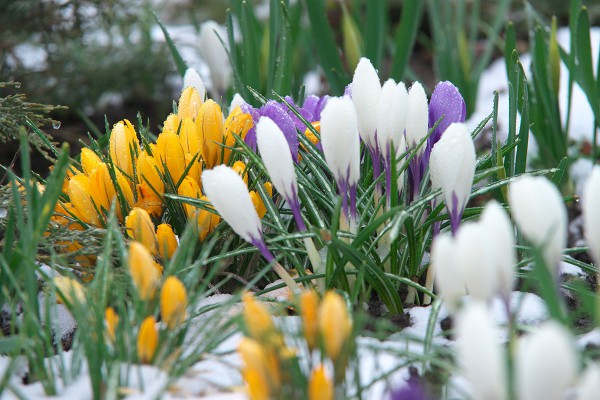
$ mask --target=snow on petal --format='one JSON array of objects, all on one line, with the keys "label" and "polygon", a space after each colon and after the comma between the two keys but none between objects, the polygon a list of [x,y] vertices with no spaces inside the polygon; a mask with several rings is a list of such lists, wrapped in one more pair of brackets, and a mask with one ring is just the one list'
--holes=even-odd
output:
[{"label": "snow on petal", "polygon": [[188,68],[185,73],[183,79],[183,85],[182,90],[190,86],[195,88],[200,96],[201,101],[202,99],[203,101],[206,95],[206,91],[204,83],[202,79],[196,70],[192,68]]}]

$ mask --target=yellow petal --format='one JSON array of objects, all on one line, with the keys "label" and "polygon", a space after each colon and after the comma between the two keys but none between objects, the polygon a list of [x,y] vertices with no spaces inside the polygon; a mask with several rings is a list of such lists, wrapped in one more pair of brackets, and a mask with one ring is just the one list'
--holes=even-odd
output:
[{"label": "yellow petal", "polygon": [[175,133],[179,132],[179,128],[181,120],[179,116],[175,114],[170,114],[165,121],[163,125],[163,130],[170,130]]},{"label": "yellow petal", "polygon": [[146,210],[139,208],[133,208],[125,220],[126,229],[129,236],[136,241],[144,245],[153,255],[157,254],[157,239],[155,233],[155,228],[150,216]]},{"label": "yellow petal", "polygon": [[332,381],[326,374],[325,368],[321,363],[316,369],[312,371],[309,381],[308,400],[334,400],[334,386]]},{"label": "yellow petal", "polygon": [[181,122],[181,126],[179,132],[179,137],[182,148],[185,154],[189,154],[193,156],[201,152],[202,145],[196,124],[192,119],[188,118],[184,118]]},{"label": "yellow petal", "polygon": [[232,166],[231,168],[240,175],[243,179],[247,187],[248,185],[248,172],[246,168],[246,164],[244,162],[240,161],[236,161]]},{"label": "yellow petal", "polygon": [[179,100],[178,107],[178,116],[181,118],[187,118],[196,119],[199,112],[199,110],[203,103],[203,100],[198,92],[195,88],[190,86],[185,89],[182,93]]},{"label": "yellow petal", "polygon": [[85,174],[89,176],[99,165],[103,164],[99,156],[95,152],[88,148],[84,147],[81,151],[81,162],[82,168]]},{"label": "yellow petal", "polygon": [[219,105],[212,100],[207,100],[202,106],[196,120],[200,137],[202,141],[202,153],[205,164],[209,169],[220,163],[222,148],[222,143],[224,142],[223,119],[222,113]]},{"label": "yellow petal", "polygon": [[141,363],[150,363],[154,357],[158,343],[158,333],[156,327],[156,319],[152,316],[147,316],[141,324],[138,334],[137,343],[137,348],[138,358]]},{"label": "yellow petal", "polygon": [[267,349],[256,340],[245,337],[239,342],[238,351],[246,367],[244,370],[244,375],[250,396],[259,396],[255,398],[265,398],[260,396],[278,391],[281,382],[280,371],[280,366],[274,351]]},{"label": "yellow petal", "polygon": [[196,181],[199,185],[200,187],[201,178],[201,174],[202,170],[198,158],[194,159],[194,158],[191,154],[187,154],[185,155],[185,159],[186,169],[190,163],[193,163],[191,167],[189,169],[187,173],[186,177],[189,177]]},{"label": "yellow petal", "polygon": [[341,353],[345,343],[348,339],[351,333],[352,327],[352,323],[345,303],[342,297],[335,292],[331,291],[326,293],[319,310],[319,326],[324,343],[325,350],[330,359],[335,363]]},{"label": "yellow petal", "polygon": [[302,293],[300,297],[301,313],[304,333],[309,349],[314,349],[316,345],[318,337],[318,311],[319,295],[313,290],[307,290]]},{"label": "yellow petal", "polygon": [[129,121],[126,119],[115,124],[110,135],[109,146],[109,151],[110,157],[114,164],[130,178],[133,178],[133,168],[137,155],[140,151],[140,147],[135,130]]},{"label": "yellow petal", "polygon": [[186,317],[187,299],[187,293],[185,288],[179,279],[173,276],[169,276],[165,281],[162,288],[160,298],[160,307],[162,320],[167,324],[167,328],[171,330],[182,324]]},{"label": "yellow petal", "polygon": [[144,151],[138,158],[136,166],[137,177],[139,183],[147,185],[159,194],[164,194],[164,183],[160,176],[159,171],[163,171],[160,167],[155,158]]},{"label": "yellow petal", "polygon": [[160,279],[160,271],[156,266],[156,264],[147,248],[139,242],[132,242],[130,246],[128,263],[129,269],[132,279],[141,299],[145,301],[154,298],[157,286]]},{"label": "yellow petal", "polygon": [[100,222],[98,212],[95,208],[91,197],[90,196],[92,191],[90,178],[80,173],[69,180],[68,193],[71,202],[76,209],[83,222],[96,226],[100,226]]},{"label": "yellow petal", "polygon": [[72,305],[80,304],[84,304],[86,300],[84,289],[79,282],[71,278],[63,276],[57,276],[53,278],[53,283],[57,290],[58,301],[62,303],[68,303]]},{"label": "yellow petal", "polygon": [[277,332],[270,314],[265,307],[261,303],[257,301],[251,293],[247,292],[242,296],[244,304],[244,320],[250,336],[254,339],[261,341],[269,339],[276,336]]},{"label": "yellow petal", "polygon": [[[178,189],[178,195],[199,199],[201,195],[200,189],[196,181],[187,175],[183,180]],[[197,207],[187,203],[183,203],[184,209],[188,218],[192,218],[196,216],[195,215]]]},{"label": "yellow petal", "polygon": [[119,320],[119,318],[115,311],[112,307],[107,307],[105,311],[105,317],[106,331],[109,338],[111,342],[115,343],[115,338],[116,330]]},{"label": "yellow petal", "polygon": [[[197,223],[199,238],[200,241],[204,241],[208,234],[214,230],[220,221],[220,216],[207,210],[203,209],[197,209]],[[208,197],[202,196],[200,199],[204,201],[208,201]]]},{"label": "yellow petal", "polygon": [[[243,113],[240,107],[238,106],[228,116],[224,124],[224,128],[225,144],[230,147],[235,147],[235,139],[234,135],[240,136],[242,140],[245,139],[247,133],[254,125],[252,117],[250,114]],[[224,157],[222,161],[224,163],[228,162],[231,150],[226,148],[224,151]]]},{"label": "yellow petal", "polygon": [[156,144],[157,146],[155,156],[157,161],[161,167],[165,166],[171,176],[174,185],[178,183],[185,169],[185,158],[183,150],[179,141],[179,137],[172,131],[168,130],[164,130],[159,136]]},{"label": "yellow petal", "polygon": [[258,214],[258,216],[262,219],[266,213],[266,208],[262,199],[258,193],[254,191],[250,191],[249,193],[254,206]]},{"label": "yellow petal", "polygon": [[178,246],[178,243],[175,234],[172,229],[171,226],[165,223],[161,223],[163,224],[158,225],[156,234],[158,243],[158,251],[160,255],[163,260],[169,259],[172,257]]},{"label": "yellow petal", "polygon": [[152,216],[158,218],[162,213],[163,202],[162,201],[147,184],[140,184],[137,186],[138,198],[138,202],[133,206],[141,208],[145,210]]}]

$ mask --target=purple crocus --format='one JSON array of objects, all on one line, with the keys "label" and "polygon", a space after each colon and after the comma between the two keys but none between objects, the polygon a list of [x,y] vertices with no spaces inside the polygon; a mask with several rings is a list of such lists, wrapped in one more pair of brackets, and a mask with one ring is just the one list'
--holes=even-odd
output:
[{"label": "purple crocus", "polygon": [[419,378],[413,375],[406,381],[405,385],[397,389],[392,391],[389,398],[391,400],[432,400],[427,394],[425,390],[421,384]]}]

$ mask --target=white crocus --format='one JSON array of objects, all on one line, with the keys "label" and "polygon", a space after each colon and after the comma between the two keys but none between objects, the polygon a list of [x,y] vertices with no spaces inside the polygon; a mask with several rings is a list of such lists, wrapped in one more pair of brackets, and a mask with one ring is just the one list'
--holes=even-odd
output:
[{"label": "white crocus", "polygon": [[589,251],[596,265],[600,265],[600,212],[599,208],[600,202],[600,166],[595,166],[590,175],[586,181],[582,195],[582,202],[581,204],[585,236]]},{"label": "white crocus", "polygon": [[[338,190],[344,201],[344,215],[355,218],[356,187],[359,179],[360,171],[360,144],[356,113],[352,101],[348,96],[334,98],[330,98],[321,114],[321,141],[326,162],[338,185]],[[350,197],[350,214],[348,211],[347,198]]]},{"label": "white crocus", "polygon": [[377,144],[376,138],[378,109],[381,86],[377,72],[369,59],[362,57],[355,70],[352,83],[352,101],[356,110],[359,134],[365,144],[372,154],[376,154]]},{"label": "white crocus", "polygon": [[[427,97],[422,85],[418,82],[414,82],[408,93],[408,108],[406,126],[406,138],[408,146],[415,146],[428,134],[428,102]],[[418,154],[421,155],[425,150],[426,146],[424,145],[420,147]]]},{"label": "white crocus", "polygon": [[565,391],[574,381],[577,370],[577,359],[571,336],[564,327],[553,321],[549,321],[540,326],[535,332],[522,339],[518,347],[518,353],[516,359],[516,381],[518,398],[522,400],[561,400],[565,398]]},{"label": "white crocus", "polygon": [[495,200],[493,200],[487,203],[481,216],[480,222],[487,230],[491,245],[489,247],[489,258],[493,266],[494,274],[494,278],[497,282],[498,292],[504,301],[508,301],[514,282],[516,259],[514,228],[507,214]]},{"label": "white crocus", "polygon": [[449,311],[453,313],[457,310],[461,299],[466,293],[465,288],[465,284],[458,260],[456,249],[456,244],[452,237],[446,233],[441,233],[433,241],[431,252],[431,278],[435,277],[435,281],[441,297],[446,301],[446,305]]},{"label": "white crocus", "polygon": [[466,125],[462,123],[452,123],[432,149],[430,160],[430,173],[433,189],[441,188],[443,197],[450,216],[451,225],[453,232],[457,231],[462,215],[470,196],[475,169],[476,156],[474,145]]},{"label": "white crocus", "polygon": [[210,71],[212,83],[212,90],[221,94],[225,92],[231,83],[232,70],[226,48],[227,42],[227,36],[225,30],[222,26],[211,20],[203,23],[200,28],[199,39],[199,48],[205,62],[208,66]]},{"label": "white crocus", "polygon": [[230,112],[234,110],[236,107],[240,107],[244,104],[246,103],[246,102],[242,96],[238,93],[235,93],[230,104],[229,110]]},{"label": "white crocus", "polygon": [[507,398],[507,374],[497,328],[492,320],[488,309],[481,302],[471,302],[458,315],[456,322],[457,356],[457,361],[470,385],[472,399],[503,400]]},{"label": "white crocus", "polygon": [[541,250],[547,267],[554,272],[558,266],[562,252],[566,245],[567,239],[567,213],[562,199],[557,187],[544,177],[525,175],[518,178],[509,185],[509,202],[514,219],[523,233],[532,244]]},{"label": "white crocus", "polygon": [[598,397],[598,393],[600,393],[600,365],[596,364],[590,364],[586,369],[580,382],[578,386],[577,395],[574,400],[596,400]]},{"label": "white crocus", "polygon": [[456,236],[456,249],[458,260],[468,293],[475,298],[484,302],[488,301],[496,294],[497,288],[497,282],[493,265],[491,249],[494,243],[490,243],[490,238],[486,229],[481,223],[470,222],[462,225]]},{"label": "white crocus", "polygon": [[192,68],[188,68],[185,73],[183,79],[183,90],[190,86],[195,88],[200,96],[201,99],[204,100],[206,96],[206,91],[204,83],[201,77],[196,70]]},{"label": "white crocus", "polygon": [[267,117],[262,117],[256,125],[257,143],[260,154],[269,173],[272,183],[280,194],[281,194],[290,206],[294,215],[296,222],[301,230],[307,230],[301,217],[299,208],[297,179],[293,161],[288,143],[283,133],[276,123],[271,119]]}]

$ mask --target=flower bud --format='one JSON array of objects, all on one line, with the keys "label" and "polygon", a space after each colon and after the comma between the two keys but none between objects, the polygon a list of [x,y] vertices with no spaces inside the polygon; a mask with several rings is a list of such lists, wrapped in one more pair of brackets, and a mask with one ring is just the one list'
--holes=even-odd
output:
[{"label": "flower bud", "polygon": [[119,322],[119,318],[115,311],[112,307],[107,307],[105,310],[105,318],[106,332],[109,339],[111,343],[114,343],[116,339],[116,330]]},{"label": "flower bud", "polygon": [[308,398],[310,400],[333,400],[335,392],[334,385],[331,379],[327,375],[324,365],[320,364],[315,370],[313,370],[309,379]]},{"label": "flower bud", "polygon": [[300,296],[300,308],[302,319],[304,336],[307,342],[307,344],[310,350],[314,349],[316,346],[318,338],[318,315],[319,295],[313,290],[306,290]]},{"label": "flower bud", "polygon": [[[428,133],[428,105],[427,96],[422,85],[418,82],[413,83],[413,84],[408,92],[408,105],[406,125],[406,137],[407,145],[412,147],[417,146],[420,142]],[[424,145],[419,148],[418,154],[422,154],[425,150],[426,146]]]},{"label": "flower bud", "polygon": [[152,316],[147,316],[141,324],[138,334],[137,343],[137,352],[139,361],[144,364],[151,363],[154,357],[158,343],[158,333],[156,327],[156,319]]},{"label": "flower bud", "polygon": [[207,168],[211,168],[220,163],[222,150],[222,144],[224,143],[223,120],[223,116],[219,105],[212,100],[208,100],[203,104],[197,117],[196,122],[198,128],[199,136],[202,142],[202,155]]},{"label": "flower bud", "polygon": [[[372,153],[377,147],[377,140],[376,138],[379,101],[381,90],[381,84],[377,72],[369,59],[362,57],[358,62],[354,74],[352,84],[352,101],[355,107],[358,125],[358,131],[362,140]],[[396,110],[398,114],[402,114],[402,110]]]},{"label": "flower bud", "polygon": [[[208,234],[214,230],[221,220],[219,215],[204,209],[198,209],[197,212],[197,224],[199,239],[201,242],[204,241]],[[205,196],[201,196],[201,200],[208,201],[208,200]]]},{"label": "flower bud", "polygon": [[172,330],[183,323],[186,317],[187,299],[187,293],[185,288],[179,279],[173,276],[169,276],[165,281],[161,290],[160,299],[160,307],[162,320],[167,324],[168,329]]},{"label": "flower bud", "polygon": [[[199,110],[203,103],[203,99],[197,89],[193,87],[189,86],[184,89],[180,97],[178,105],[178,114],[177,114],[180,119],[188,118],[194,120],[198,116]],[[173,132],[177,132],[175,129]]]},{"label": "flower bud", "polygon": [[208,65],[210,70],[211,84],[210,86],[214,92],[222,94],[228,89],[231,82],[232,70],[229,58],[227,46],[227,34],[222,26],[211,20],[203,23],[200,28],[199,41],[199,48],[204,60]]},{"label": "flower bud", "polygon": [[192,68],[188,68],[185,73],[183,79],[183,90],[189,87],[192,87],[196,89],[199,96],[202,101],[206,97],[206,91],[204,83],[202,79],[196,70]]},{"label": "flower bud", "polygon": [[320,331],[324,342],[325,351],[331,360],[335,363],[342,352],[347,340],[349,339],[352,329],[352,322],[345,303],[342,297],[335,292],[331,291],[326,293],[319,310],[318,319]]},{"label": "flower bud", "polygon": [[167,130],[163,130],[163,132],[157,137],[155,158],[161,167],[161,170],[166,167],[175,186],[179,181],[185,170],[185,156],[178,137],[173,131]]},{"label": "flower bud", "polygon": [[164,183],[160,176],[159,171],[163,171],[161,167],[154,157],[145,152],[142,152],[138,159],[136,166],[138,181],[141,185],[146,185],[153,191],[154,191],[160,195],[164,193]]},{"label": "flower bud", "polygon": [[93,200],[91,196],[92,190],[92,184],[90,178],[82,174],[74,175],[69,181],[68,188],[68,193],[71,203],[75,207],[83,222],[96,226],[100,226],[100,219]]},{"label": "flower bud", "polygon": [[191,118],[185,118],[181,120],[179,132],[179,138],[181,146],[183,150],[184,154],[194,156],[199,153],[200,153],[202,149],[202,145],[196,124]]},{"label": "flower bud", "polygon": [[141,299],[145,301],[150,300],[154,297],[160,278],[161,273],[160,269],[155,262],[147,248],[139,242],[133,242],[130,244],[128,264],[132,279]]},{"label": "flower bud", "polygon": [[109,154],[112,161],[128,178],[133,178],[134,163],[138,153],[140,152],[140,147],[135,130],[130,122],[126,119],[115,124],[110,135],[109,146]]},{"label": "flower bud", "polygon": [[84,146],[81,150],[81,164],[84,172],[88,177],[102,162],[100,158],[94,151]]},{"label": "flower bud", "polygon": [[435,280],[441,296],[445,301],[447,307],[451,313],[456,312],[461,298],[466,294],[465,283],[458,259],[456,245],[449,233],[440,233],[433,241],[431,252],[431,265],[430,267],[435,275]]},{"label": "flower bud", "polygon": [[125,220],[126,229],[129,237],[142,244],[154,255],[157,253],[157,240],[154,225],[147,211],[140,208],[133,208]]},{"label": "flower bud", "polygon": [[84,289],[79,282],[71,278],[63,276],[57,276],[52,279],[53,284],[57,290],[58,301],[62,303],[67,303],[71,305],[83,304],[86,302],[86,298]]},{"label": "flower bud", "polygon": [[244,304],[244,320],[250,337],[256,340],[262,341],[271,336],[276,332],[275,326],[270,314],[264,306],[258,301],[254,297],[250,292],[245,292],[242,297]]},{"label": "flower bud", "polygon": [[178,246],[177,238],[170,225],[163,223],[158,225],[156,234],[158,245],[158,252],[163,260],[169,259],[172,257]]},{"label": "flower bud", "polygon": [[[200,198],[201,194],[200,189],[198,185],[195,180],[187,176],[183,180],[178,189],[178,195],[196,199]],[[183,203],[184,209],[188,218],[193,218],[196,214],[197,207],[191,204]]]}]

